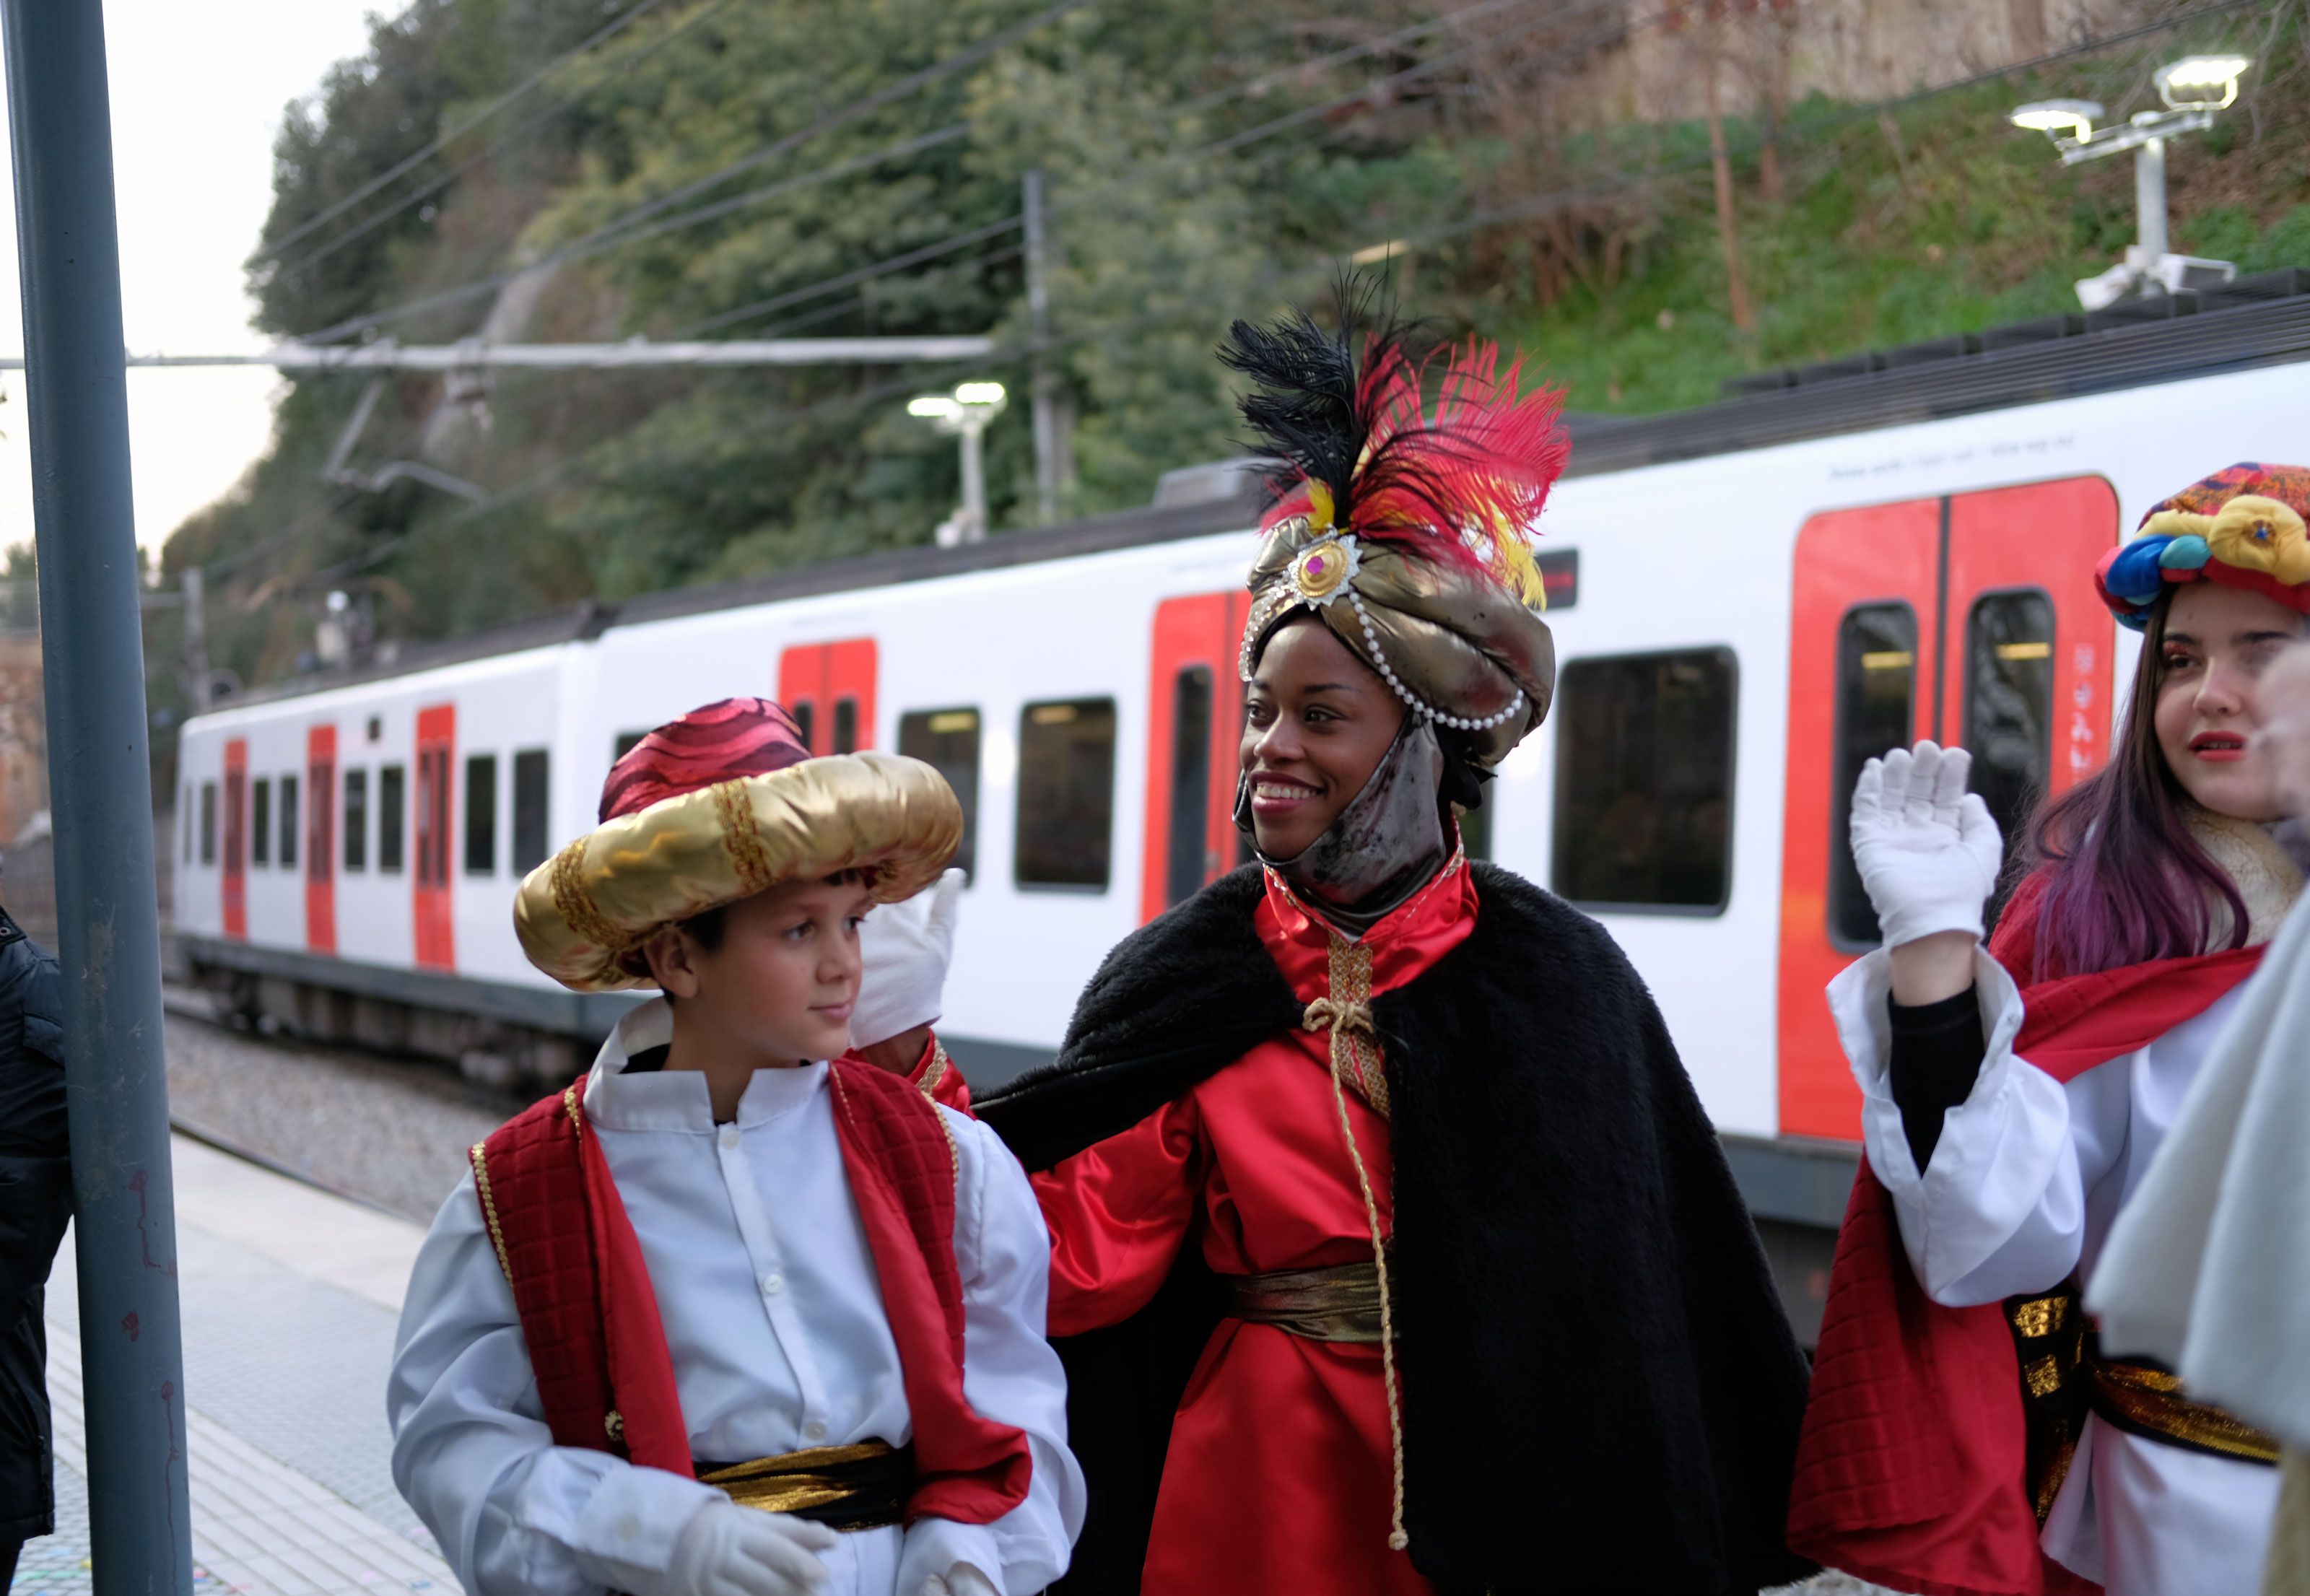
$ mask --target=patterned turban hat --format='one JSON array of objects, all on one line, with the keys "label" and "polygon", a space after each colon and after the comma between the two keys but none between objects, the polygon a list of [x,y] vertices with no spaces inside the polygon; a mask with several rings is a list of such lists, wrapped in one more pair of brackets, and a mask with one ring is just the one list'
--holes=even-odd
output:
[{"label": "patterned turban hat", "polygon": [[1335,336],[1298,310],[1267,326],[1235,322],[1220,358],[1254,384],[1242,407],[1275,501],[1263,523],[1264,545],[1246,582],[1253,594],[1239,665],[1246,682],[1268,636],[1299,609],[1313,612],[1416,714],[1466,734],[1471,762],[1489,770],[1543,719],[1553,692],[1554,655],[1540,574],[1528,543],[1532,527],[1570,455],[1557,388],[1519,390],[1520,361],[1501,371],[1498,346],[1472,339],[1446,351],[1433,405],[1424,396],[1434,360],[1413,356],[1394,330],[1357,333],[1370,291],[1351,280],[1342,287],[1344,332]]},{"label": "patterned turban hat", "polygon": [[2121,623],[2142,630],[2166,587],[2202,579],[2262,594],[2296,611],[2310,614],[2310,470],[2292,465],[2240,463],[2215,473],[2154,507],[2144,518],[2133,538],[2104,556],[2095,573],[2097,591]]},{"label": "patterned turban hat", "polygon": [[934,881],[961,840],[961,806],[943,777],[922,761],[873,751],[812,759],[786,710],[766,699],[734,698],[709,704],[653,731],[614,764],[604,786],[597,827],[529,873],[516,897],[515,926],[525,952],[537,967],[575,991],[605,991],[652,984],[640,947],[659,928],[789,882],[858,870],[877,902],[903,900]]}]

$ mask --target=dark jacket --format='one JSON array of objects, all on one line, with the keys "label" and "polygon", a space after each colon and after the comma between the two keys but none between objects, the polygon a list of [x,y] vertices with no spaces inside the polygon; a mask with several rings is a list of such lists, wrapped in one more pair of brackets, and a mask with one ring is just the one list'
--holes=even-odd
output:
[{"label": "dark jacket", "polygon": [[[1473,933],[1420,977],[1372,1003],[1394,1108],[1395,1316],[1402,1334],[1406,1516],[1412,1563],[1443,1592],[1723,1596],[1800,1577],[1809,1567],[1784,1549],[1782,1524],[1807,1375],[1723,1153],[1646,990],[1609,934],[1566,903],[1498,868],[1476,864],[1481,903]],[[1252,923],[1261,877],[1249,868],[1227,876],[1118,945],[1085,991],[1057,1061],[979,1101],[978,1111],[1030,1169],[1044,1168],[1128,1126],[1302,1017]],[[1092,1517],[1069,1590],[1133,1592],[1171,1411],[1219,1310],[1189,1255],[1154,1305],[1125,1323],[1057,1343],[1071,1369],[1071,1441],[1092,1479]]]},{"label": "dark jacket", "polygon": [[54,1508],[50,1414],[45,1378],[44,1287],[73,1207],[61,1034],[61,984],[57,963],[0,909],[0,1545],[53,1533]]}]

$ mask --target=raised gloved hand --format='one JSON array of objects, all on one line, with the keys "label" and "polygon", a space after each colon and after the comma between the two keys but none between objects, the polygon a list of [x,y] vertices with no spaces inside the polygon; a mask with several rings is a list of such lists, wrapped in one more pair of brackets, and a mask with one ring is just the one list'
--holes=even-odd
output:
[{"label": "raised gloved hand", "polygon": [[934,1574],[923,1583],[917,1596],[1003,1596],[996,1586],[972,1564],[959,1563],[951,1567],[944,1578]]},{"label": "raised gloved hand", "polygon": [[936,1020],[942,1011],[942,992],[951,958],[964,872],[950,868],[929,888],[908,899],[875,907],[859,930],[864,975],[850,1021],[853,1046],[868,1047]]},{"label": "raised gloved hand", "polygon": [[817,1554],[836,1545],[837,1532],[810,1521],[718,1501],[708,1504],[689,1521],[677,1538],[662,1596],[812,1596],[822,1587],[827,1573]]},{"label": "raised gloved hand", "polygon": [[1960,748],[1944,750],[1925,740],[1912,750],[1898,749],[1866,763],[1857,781],[1851,807],[1850,839],[1859,874],[1880,921],[1884,944],[1890,949],[1940,932],[1960,931],[1979,938],[1984,930],[1983,906],[1994,889],[2003,857],[2002,838],[1981,796],[1966,791],[1971,756]]}]

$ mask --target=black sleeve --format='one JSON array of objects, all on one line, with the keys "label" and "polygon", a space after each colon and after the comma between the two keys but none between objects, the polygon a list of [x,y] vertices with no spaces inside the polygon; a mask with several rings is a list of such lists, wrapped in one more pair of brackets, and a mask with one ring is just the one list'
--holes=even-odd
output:
[{"label": "black sleeve", "polygon": [[1971,1090],[1986,1049],[1976,989],[1970,986],[1954,997],[1912,1008],[1889,999],[1891,1037],[1889,1070],[1890,1091],[1901,1114],[1905,1132],[1917,1170],[1925,1170],[1939,1139],[1947,1110],[1963,1102]]}]

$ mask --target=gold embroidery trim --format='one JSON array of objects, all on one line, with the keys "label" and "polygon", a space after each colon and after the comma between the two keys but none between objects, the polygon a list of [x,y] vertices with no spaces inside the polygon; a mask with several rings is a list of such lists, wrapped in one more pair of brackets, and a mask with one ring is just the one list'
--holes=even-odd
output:
[{"label": "gold embroidery trim", "polygon": [[2032,1394],[2043,1398],[2059,1390],[2062,1383],[2062,1375],[2055,1358],[2047,1355],[2032,1361],[2024,1371],[2024,1378]]},{"label": "gold embroidery trim", "polygon": [[2010,1305],[2010,1322],[2020,1335],[2030,1340],[2041,1339],[2060,1330],[2067,1319],[2069,1298],[2062,1294],[2017,1301]]},{"label": "gold embroidery trim", "polygon": [[932,1045],[934,1053],[931,1063],[917,1083],[918,1089],[926,1100],[936,1103],[935,1091],[950,1068],[950,1060],[942,1045],[934,1038]]},{"label": "gold embroidery trim", "polygon": [[624,1422],[620,1412],[612,1409],[605,1414],[604,1426],[606,1434],[612,1442],[622,1444],[624,1433]]},{"label": "gold embroidery trim", "polygon": [[582,1138],[585,1131],[585,1123],[578,1085],[574,1083],[562,1094],[562,1103],[572,1126],[574,1135]]},{"label": "gold embroidery trim", "polygon": [[751,896],[777,884],[777,875],[757,828],[751,794],[745,779],[734,779],[716,785],[711,791],[721,828],[723,843],[743,896]]},{"label": "gold embroidery trim", "polygon": [[827,1470],[887,1457],[895,1450],[880,1440],[819,1448],[743,1462],[705,1472],[699,1477],[701,1483],[722,1488],[735,1505],[767,1512],[795,1513],[845,1501],[862,1494],[860,1486],[828,1476]]},{"label": "gold embroidery trim", "polygon": [[484,1219],[501,1271],[510,1286],[512,1277],[508,1252],[503,1236],[486,1166],[485,1142],[475,1142],[469,1150],[469,1157]]},{"label": "gold embroidery trim", "polygon": [[580,936],[610,953],[622,952],[630,945],[629,939],[597,908],[584,881],[584,866],[588,839],[581,837],[567,845],[555,855],[551,868],[551,891],[556,909]]},{"label": "gold embroidery trim", "polygon": [[1390,1118],[1390,1104],[1384,1067],[1375,1043],[1368,1063],[1359,1037],[1376,1037],[1370,1002],[1372,992],[1372,955],[1368,946],[1350,941],[1333,932],[1331,937],[1327,992],[1307,1005],[1301,1026],[1309,1032],[1329,1031],[1332,1063],[1335,1071],[1344,1066],[1350,1084],[1383,1119]]},{"label": "gold embroidery trim", "polygon": [[2276,1439],[2220,1408],[2191,1400],[2184,1394],[2178,1377],[2166,1371],[2130,1364],[2096,1359],[2089,1363],[2097,1401],[2148,1432],[2229,1457],[2259,1463],[2276,1464],[2280,1453]]}]

